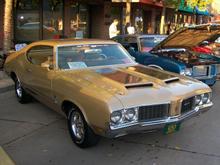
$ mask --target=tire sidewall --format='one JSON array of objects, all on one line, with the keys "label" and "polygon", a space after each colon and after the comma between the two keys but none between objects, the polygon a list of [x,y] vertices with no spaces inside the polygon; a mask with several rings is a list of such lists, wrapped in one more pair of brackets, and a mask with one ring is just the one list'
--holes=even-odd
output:
[{"label": "tire sidewall", "polygon": [[[86,138],[87,131],[86,127],[87,129],[87,123],[85,121],[84,117],[80,111],[76,109],[72,108],[69,112],[67,120],[69,132],[74,143],[79,146],[80,146],[81,148],[84,143]],[[71,120],[72,122],[72,116],[74,112],[75,114],[75,112],[79,113],[81,118],[82,118],[84,126],[84,135],[83,139],[79,141],[79,140],[74,134],[74,133],[72,129],[72,125]]]},{"label": "tire sidewall", "polygon": [[[23,89],[20,82],[18,78],[16,78],[15,81],[15,93],[19,102],[22,100],[23,94]],[[18,84],[20,84],[21,90],[21,96],[19,96],[17,92],[17,88]]]}]

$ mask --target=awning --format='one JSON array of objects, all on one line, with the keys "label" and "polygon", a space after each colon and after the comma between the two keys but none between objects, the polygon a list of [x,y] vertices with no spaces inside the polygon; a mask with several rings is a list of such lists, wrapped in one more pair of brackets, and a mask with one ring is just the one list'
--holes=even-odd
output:
[{"label": "awning", "polygon": [[203,10],[205,11],[201,10],[198,10],[200,9],[196,8],[196,13],[200,15],[210,16],[210,14],[208,10]]}]

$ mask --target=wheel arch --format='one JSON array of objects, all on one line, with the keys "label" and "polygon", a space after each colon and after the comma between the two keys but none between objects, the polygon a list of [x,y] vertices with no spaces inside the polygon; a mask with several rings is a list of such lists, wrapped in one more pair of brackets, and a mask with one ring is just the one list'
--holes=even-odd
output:
[{"label": "wheel arch", "polygon": [[16,73],[13,71],[11,71],[10,75],[11,79],[15,82],[15,81],[17,77]]},{"label": "wheel arch", "polygon": [[67,100],[67,99],[63,101],[61,105],[62,112],[65,114],[68,119],[68,114],[70,113],[68,113],[71,107],[73,107],[77,109],[82,113],[84,118],[89,125],[89,122],[86,114],[84,110],[81,106],[70,100]]}]

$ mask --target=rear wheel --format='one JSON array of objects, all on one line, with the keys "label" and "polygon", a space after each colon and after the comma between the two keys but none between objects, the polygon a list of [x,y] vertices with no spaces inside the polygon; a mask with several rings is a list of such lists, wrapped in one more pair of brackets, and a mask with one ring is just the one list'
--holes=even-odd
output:
[{"label": "rear wheel", "polygon": [[215,85],[216,81],[215,81],[211,84],[208,85],[211,87],[213,87]]},{"label": "rear wheel", "polygon": [[29,94],[26,93],[26,92],[23,88],[19,79],[17,78],[15,78],[15,93],[19,102],[23,104],[24,103],[30,102],[32,98]]},{"label": "rear wheel", "polygon": [[90,128],[85,120],[83,115],[79,110],[75,108],[71,108],[68,115],[68,126],[69,132],[73,141],[78,147],[82,148],[86,148],[91,147],[97,144],[100,138],[99,136],[95,134],[91,128]]}]

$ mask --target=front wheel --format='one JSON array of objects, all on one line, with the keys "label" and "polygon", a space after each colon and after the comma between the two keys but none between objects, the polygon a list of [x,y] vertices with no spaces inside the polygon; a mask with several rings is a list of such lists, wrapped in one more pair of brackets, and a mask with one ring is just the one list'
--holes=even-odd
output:
[{"label": "front wheel", "polygon": [[19,79],[17,77],[15,80],[15,93],[19,102],[23,104],[31,101],[31,99],[32,99],[30,95],[26,93],[26,92],[23,88]]},{"label": "front wheel", "polygon": [[72,108],[69,112],[68,119],[68,126],[69,132],[73,141],[78,147],[82,148],[86,148],[91,147],[97,144],[100,138],[99,136],[95,134],[91,128],[89,127],[84,118],[82,113],[77,109]]}]

